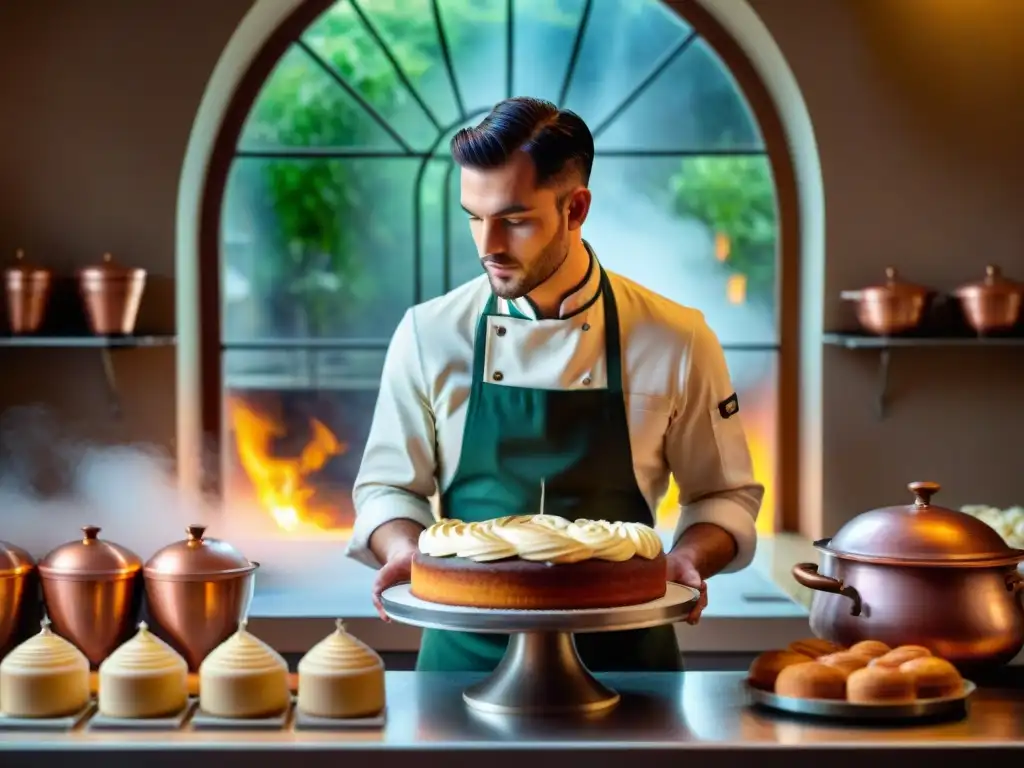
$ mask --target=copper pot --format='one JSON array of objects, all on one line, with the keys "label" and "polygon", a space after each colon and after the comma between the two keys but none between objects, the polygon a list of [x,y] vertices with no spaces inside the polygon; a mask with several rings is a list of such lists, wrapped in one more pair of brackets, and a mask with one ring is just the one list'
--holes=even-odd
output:
[{"label": "copper pot", "polygon": [[814,635],[845,645],[872,638],[891,645],[922,644],[963,669],[998,666],[1011,660],[1024,646],[1024,610],[1018,600],[1024,581],[1016,566],[1024,559],[1024,550],[1011,549],[991,526],[965,513],[933,505],[930,498],[941,489],[937,483],[917,482],[908,485],[916,500],[911,505],[882,508],[863,513],[846,524],[833,538],[817,541],[814,546],[823,556],[821,569],[814,563],[800,563],[793,568],[793,576],[800,584],[814,591],[810,621]]},{"label": "copper pot", "polygon": [[234,633],[247,613],[252,597],[255,571],[260,565],[249,560],[231,545],[221,540],[204,538],[206,526],[191,525],[187,527],[187,538],[163,548],[147,561],[143,571],[149,611],[161,633],[186,659],[191,670],[196,671],[207,654]]},{"label": "copper pot", "polygon": [[146,281],[146,271],[142,269],[121,267],[114,263],[110,253],[103,256],[103,264],[85,268],[79,271],[79,289],[82,296],[91,330],[95,335],[127,335],[133,333]]},{"label": "copper pot", "polygon": [[138,621],[142,595],[140,575],[141,559],[122,546],[97,538],[101,529],[96,526],[83,526],[83,539],[66,543],[48,553],[39,564],[44,603],[54,631],[77,646],[94,666],[98,666],[107,656],[133,634]]},{"label": "copper pot", "polygon": [[32,557],[22,549],[6,542],[0,541],[0,658],[10,649],[16,639],[27,611],[37,594],[33,588],[36,565]]},{"label": "copper pot", "polygon": [[990,265],[985,268],[985,276],[982,280],[959,287],[954,293],[961,303],[965,318],[970,327],[980,334],[1005,331],[1014,327],[1019,319],[1024,288],[1021,284],[1004,278],[998,266]]},{"label": "copper pot", "polygon": [[19,249],[16,253],[16,264],[5,269],[5,287],[9,328],[13,334],[28,334],[37,332],[42,324],[50,294],[52,281],[52,274],[50,270],[32,265],[24,261],[24,251]]},{"label": "copper pot", "polygon": [[886,281],[883,285],[872,286],[857,290],[842,291],[840,295],[843,300],[856,302],[856,314],[859,324],[868,332],[879,335],[892,335],[915,329],[920,325],[929,296],[933,292],[929,288],[901,281],[896,268],[886,267]]}]

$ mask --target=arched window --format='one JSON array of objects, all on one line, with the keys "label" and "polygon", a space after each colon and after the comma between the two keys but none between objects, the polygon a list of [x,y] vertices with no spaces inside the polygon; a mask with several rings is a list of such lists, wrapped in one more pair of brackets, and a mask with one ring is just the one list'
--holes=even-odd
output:
[{"label": "arched window", "polygon": [[[788,162],[768,101],[742,57],[706,14],[688,2],[641,0],[315,0],[296,14],[268,49],[255,93],[239,95],[219,145],[231,154],[212,169],[207,207],[216,206],[218,270],[202,270],[204,334],[215,328],[221,342],[207,338],[204,371],[204,421],[220,435],[221,488],[234,515],[252,515],[253,531],[345,532],[352,520],[350,492],[372,416],[382,362],[391,333],[408,305],[435,297],[481,273],[459,200],[458,179],[446,145],[454,130],[480,120],[495,102],[509,95],[537,95],[580,113],[596,138],[592,212],[583,232],[605,266],[704,313],[725,347],[759,477],[769,489],[759,528],[770,532],[786,453],[780,439],[795,414],[788,403],[783,337],[795,329],[780,243],[788,235],[783,189],[790,186]],[[661,525],[674,525],[674,485],[658,513]]]}]

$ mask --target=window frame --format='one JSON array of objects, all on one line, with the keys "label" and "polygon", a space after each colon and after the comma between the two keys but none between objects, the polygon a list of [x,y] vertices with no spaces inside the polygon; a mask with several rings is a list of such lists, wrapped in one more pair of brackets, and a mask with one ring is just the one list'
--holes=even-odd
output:
[{"label": "window frame", "polygon": [[[701,39],[720,57],[749,106],[763,138],[764,148],[756,153],[767,157],[773,173],[778,213],[777,296],[778,339],[776,344],[726,345],[731,350],[755,349],[774,352],[777,358],[776,451],[776,497],[774,525],[776,532],[797,532],[799,525],[799,462],[800,268],[801,225],[794,163],[778,111],[768,91],[748,57],[715,18],[695,0],[661,0],[691,27],[690,39]],[[262,88],[280,59],[306,29],[337,0],[306,0],[274,31],[251,63],[228,102],[225,117],[215,140],[203,187],[199,229],[199,302],[201,402],[201,422],[204,442],[219,459],[203,469],[202,490],[218,499],[223,496],[223,341],[221,321],[221,246],[223,201],[233,160],[248,153],[237,151],[245,121]],[[728,155],[744,155],[744,151],[722,151]]]}]

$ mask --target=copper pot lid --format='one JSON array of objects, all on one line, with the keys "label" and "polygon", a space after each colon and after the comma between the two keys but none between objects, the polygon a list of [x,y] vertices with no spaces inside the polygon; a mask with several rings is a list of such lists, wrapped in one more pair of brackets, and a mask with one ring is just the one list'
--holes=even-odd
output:
[{"label": "copper pot lid", "polygon": [[105,253],[101,264],[84,267],[78,273],[81,281],[88,283],[141,279],[145,277],[146,271],[140,268],[122,266],[115,262],[111,253]]},{"label": "copper pot lid", "polygon": [[259,565],[248,560],[241,552],[225,541],[204,537],[206,526],[195,524],[186,527],[187,539],[163,547],[149,559],[144,568],[145,577],[149,579],[186,581],[195,580],[219,580],[247,574],[255,570]]},{"label": "copper pot lid", "polygon": [[4,541],[0,541],[0,577],[7,577],[23,575],[35,569],[35,562],[29,553],[19,547]]},{"label": "copper pot lid", "polygon": [[82,528],[83,538],[60,546],[49,552],[38,565],[41,576],[85,578],[111,577],[116,578],[132,576],[141,568],[141,559],[131,551],[115,543],[97,538],[101,530],[98,526],[87,525]]},{"label": "copper pot lid", "polygon": [[981,280],[966,284],[956,289],[955,294],[959,297],[964,298],[976,295],[993,295],[1020,294],[1024,288],[1022,284],[1004,277],[1000,267],[995,265],[988,265],[985,269],[985,275]]},{"label": "copper pot lid", "polygon": [[859,300],[870,298],[883,298],[889,296],[926,296],[933,292],[930,288],[902,280],[896,267],[889,266],[885,270],[886,279],[884,283],[863,288],[858,290],[842,291],[841,295],[843,299]]},{"label": "copper pot lid", "polygon": [[25,259],[25,253],[23,249],[18,249],[15,253],[15,264],[8,266],[5,270],[5,276],[8,284],[17,284],[26,281],[47,281],[51,276],[51,270],[35,265]]},{"label": "copper pot lid", "polygon": [[974,566],[1012,564],[1024,560],[1024,550],[1009,548],[998,532],[984,522],[965,513],[931,504],[931,497],[940,490],[940,484],[932,482],[912,482],[907,487],[916,496],[913,504],[880,508],[859,515],[845,525],[823,548],[832,553],[849,559],[892,564],[951,566],[955,565]]}]

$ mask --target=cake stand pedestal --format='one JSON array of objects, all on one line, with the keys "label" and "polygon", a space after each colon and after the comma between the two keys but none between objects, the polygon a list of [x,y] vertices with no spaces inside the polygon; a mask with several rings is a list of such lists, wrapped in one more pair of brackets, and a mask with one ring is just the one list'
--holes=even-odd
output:
[{"label": "cake stand pedestal", "polygon": [[510,635],[509,646],[493,674],[463,692],[464,701],[475,710],[493,714],[577,714],[598,712],[614,706],[619,700],[619,694],[599,682],[584,665],[578,654],[573,636],[577,633],[619,631],[648,628],[684,620],[699,598],[698,590],[669,582],[664,598],[642,604],[616,608],[556,611],[540,610],[498,610],[451,606],[421,600],[412,595],[409,583],[403,583],[383,591],[382,600],[386,613],[395,620],[422,628]]}]

